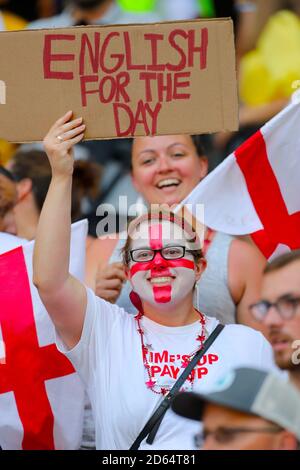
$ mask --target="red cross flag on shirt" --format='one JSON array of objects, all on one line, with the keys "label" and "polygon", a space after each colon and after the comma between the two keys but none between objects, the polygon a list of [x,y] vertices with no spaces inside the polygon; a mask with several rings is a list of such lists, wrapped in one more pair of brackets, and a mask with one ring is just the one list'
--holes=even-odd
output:
[{"label": "red cross flag on shirt", "polygon": [[[3,449],[32,449],[36,450],[75,449],[80,446],[82,435],[84,400],[84,388],[72,365],[67,358],[58,351],[55,345],[55,330],[32,282],[32,256],[34,243],[31,242],[0,255],[0,444]],[[84,271],[84,261],[86,230],[86,221],[75,224],[72,228],[72,236],[70,270],[76,276],[82,279]],[[5,251],[5,234],[0,234],[1,252]],[[7,246],[11,247],[11,242],[14,237],[9,237]]]},{"label": "red cross flag on shirt", "polygon": [[186,204],[189,210],[197,217],[197,204],[204,204],[204,219],[205,225],[213,229],[233,235],[241,235],[250,234],[256,244],[267,258],[272,257],[285,251],[300,248],[300,103],[293,102],[264,126],[230,155],[212,172],[202,181],[198,184],[182,204]]}]

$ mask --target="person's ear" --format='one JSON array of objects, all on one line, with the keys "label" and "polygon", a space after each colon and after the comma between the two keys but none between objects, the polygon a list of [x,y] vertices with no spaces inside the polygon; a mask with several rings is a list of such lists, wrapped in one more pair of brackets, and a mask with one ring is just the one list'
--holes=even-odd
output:
[{"label": "person's ear", "polygon": [[32,182],[29,178],[25,178],[20,181],[17,184],[18,202],[22,201],[32,190]]},{"label": "person's ear", "polygon": [[131,278],[130,274],[130,271],[128,265],[124,265],[124,270],[127,282],[128,280],[129,282]]},{"label": "person's ear", "polygon": [[276,449],[279,450],[297,450],[297,440],[295,435],[288,431],[285,431],[285,430],[277,434],[277,444]]},{"label": "person's ear", "polygon": [[195,262],[195,267],[196,281],[198,281],[201,277],[201,276],[206,268],[207,264],[207,262],[205,258],[201,258],[196,264]]},{"label": "person's ear", "polygon": [[202,179],[207,176],[208,172],[209,163],[208,162],[208,158],[205,156],[201,156],[200,159],[200,173],[201,179]]}]

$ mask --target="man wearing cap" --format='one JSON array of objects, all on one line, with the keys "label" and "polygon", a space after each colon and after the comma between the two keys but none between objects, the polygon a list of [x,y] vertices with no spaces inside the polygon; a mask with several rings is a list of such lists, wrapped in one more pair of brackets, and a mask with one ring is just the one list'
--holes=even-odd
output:
[{"label": "man wearing cap", "polygon": [[289,372],[289,378],[300,391],[300,250],[296,250],[284,254],[276,258],[268,264],[264,272],[262,287],[262,295],[260,301],[250,306],[250,310],[255,319],[261,322],[266,330],[267,338],[272,345],[276,363],[280,368]]},{"label": "man wearing cap", "polygon": [[296,388],[290,383],[283,380],[277,376],[261,370],[250,368],[239,368],[229,372],[220,380],[216,383],[214,389],[205,394],[189,393],[181,393],[175,399],[172,406],[173,410],[181,416],[203,422],[203,429],[196,437],[196,447],[209,450],[299,450],[300,432],[300,396]]}]

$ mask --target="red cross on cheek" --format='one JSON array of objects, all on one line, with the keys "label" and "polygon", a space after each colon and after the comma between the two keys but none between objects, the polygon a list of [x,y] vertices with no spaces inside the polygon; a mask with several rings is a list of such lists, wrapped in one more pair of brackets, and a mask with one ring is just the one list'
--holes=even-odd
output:
[{"label": "red cross on cheek", "polygon": [[[156,253],[154,259],[148,262],[136,263],[130,268],[130,274],[132,278],[137,272],[146,271],[150,271],[150,277],[161,276],[171,277],[172,275],[170,268],[177,268],[181,267],[194,270],[195,265],[193,261],[183,258],[176,260],[165,260],[160,253]],[[155,250],[163,248],[162,237],[162,224],[153,224],[149,226],[149,247]],[[159,303],[166,303],[171,301],[172,291],[171,285],[156,286],[158,285],[152,287],[155,301]]]}]

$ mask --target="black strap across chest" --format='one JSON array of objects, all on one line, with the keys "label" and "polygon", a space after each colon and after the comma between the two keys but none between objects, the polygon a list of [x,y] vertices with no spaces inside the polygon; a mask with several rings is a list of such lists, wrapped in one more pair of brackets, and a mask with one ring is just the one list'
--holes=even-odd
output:
[{"label": "black strap across chest", "polygon": [[132,445],[129,450],[138,450],[142,441],[147,437],[146,441],[149,445],[153,443],[158,430],[167,410],[170,406],[175,397],[179,392],[185,381],[199,361],[207,351],[224,328],[224,325],[218,324],[217,326],[205,342],[202,349],[197,352],[177,380],[169,392],[164,398],[147,422]]}]

